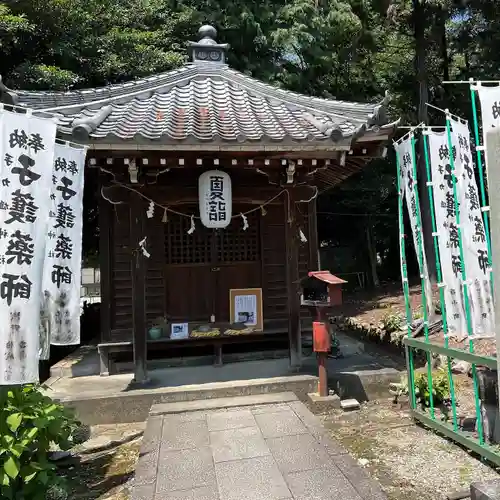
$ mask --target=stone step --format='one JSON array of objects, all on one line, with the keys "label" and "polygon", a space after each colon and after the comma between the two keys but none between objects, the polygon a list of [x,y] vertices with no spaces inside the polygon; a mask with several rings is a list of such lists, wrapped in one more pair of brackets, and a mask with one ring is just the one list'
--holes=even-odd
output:
[{"label": "stone step", "polygon": [[150,416],[154,416],[187,412],[202,411],[208,411],[231,408],[239,407],[263,405],[276,404],[298,401],[297,396],[292,392],[283,392],[285,393],[263,394],[251,396],[244,396],[221,398],[174,403],[156,404],[151,407]]},{"label": "stone step", "polygon": [[[310,375],[293,375],[289,376],[243,380],[234,380],[226,382],[215,382],[202,384],[131,389],[126,387],[118,387],[100,392],[89,391],[87,395],[83,389],[76,395],[59,394],[55,391],[49,389],[48,394],[54,399],[61,402],[75,410],[78,418],[84,423],[90,425],[141,422],[147,419],[152,405],[170,403],[183,403],[191,401],[262,395],[276,393],[291,392],[297,395],[299,399],[305,400],[308,394],[316,389],[318,381],[317,377]],[[107,377],[88,377],[95,380],[96,387],[106,384]]]}]

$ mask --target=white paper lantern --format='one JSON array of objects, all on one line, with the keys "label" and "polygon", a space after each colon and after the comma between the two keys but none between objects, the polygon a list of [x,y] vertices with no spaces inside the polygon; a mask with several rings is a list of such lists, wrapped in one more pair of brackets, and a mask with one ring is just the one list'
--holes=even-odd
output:
[{"label": "white paper lantern", "polygon": [[213,170],[202,173],[199,178],[199,204],[200,218],[203,225],[208,228],[214,228],[219,229],[227,227],[230,223],[232,215],[232,196],[231,179],[229,175],[225,172],[217,170]]}]

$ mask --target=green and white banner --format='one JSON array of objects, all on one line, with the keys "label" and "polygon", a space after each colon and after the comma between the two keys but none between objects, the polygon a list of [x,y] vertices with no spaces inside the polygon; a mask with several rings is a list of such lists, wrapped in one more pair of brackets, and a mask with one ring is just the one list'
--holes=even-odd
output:
[{"label": "green and white banner", "polygon": [[[427,261],[423,244],[423,236],[420,211],[418,200],[417,187],[417,181],[415,173],[415,169],[414,138],[412,132],[409,136],[402,141],[395,144],[395,148],[400,168],[400,185],[401,189],[400,196],[406,197],[406,204],[409,216],[415,251],[416,251],[421,277],[424,280],[426,289],[426,295],[429,299],[427,302],[428,311],[430,312],[432,294],[431,289],[428,271]],[[401,264],[403,261],[402,252],[400,252],[401,258]]]},{"label": "green and white banner", "polygon": [[470,147],[470,134],[468,123],[451,117],[450,120],[452,145],[457,152],[455,166],[458,200],[459,204],[463,252],[463,263],[465,270],[471,310],[472,328],[472,335],[485,336],[494,336],[493,299],[490,283],[491,267],[485,230]]},{"label": "green and white banner", "polygon": [[[448,329],[448,336],[460,338],[467,334],[467,328],[465,310],[463,301],[461,276],[462,268],[459,247],[460,243],[458,228],[456,224],[456,215],[453,190],[453,175],[450,160],[450,154],[447,135],[445,131],[436,132],[429,130],[427,132],[431,170],[436,231],[442,277],[442,282],[438,285],[443,287]],[[456,149],[454,153],[456,158]]]}]

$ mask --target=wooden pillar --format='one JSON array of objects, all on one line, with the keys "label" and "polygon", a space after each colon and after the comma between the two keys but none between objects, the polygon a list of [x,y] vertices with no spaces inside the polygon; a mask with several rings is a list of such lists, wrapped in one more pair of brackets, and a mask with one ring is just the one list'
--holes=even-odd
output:
[{"label": "wooden pillar", "polygon": [[143,384],[148,381],[147,370],[147,347],[146,324],[145,282],[146,272],[146,258],[141,251],[139,247],[139,242],[145,237],[145,226],[144,221],[145,213],[141,197],[135,193],[131,193],[130,200],[130,235],[132,290],[133,336],[134,372],[134,382],[138,384]]},{"label": "wooden pillar", "polygon": [[297,221],[297,212],[295,202],[295,194],[293,188],[289,188],[289,200],[285,196],[285,216],[286,238],[286,253],[287,285],[288,307],[288,325],[289,347],[290,367],[295,370],[300,369],[302,362],[301,330],[300,319],[300,294],[301,292],[299,280],[299,229]]},{"label": "wooden pillar", "polygon": [[100,316],[101,342],[109,342],[111,338],[111,250],[110,246],[111,242],[111,224],[112,220],[111,205],[101,195],[101,188],[105,183],[105,177],[103,173],[99,173],[99,178],[99,260],[100,272],[100,293],[101,297]]},{"label": "wooden pillar", "polygon": [[316,198],[310,202],[308,206],[308,234],[309,256],[309,271],[320,270],[319,256],[318,252],[319,248],[318,242],[317,221],[317,198]]}]

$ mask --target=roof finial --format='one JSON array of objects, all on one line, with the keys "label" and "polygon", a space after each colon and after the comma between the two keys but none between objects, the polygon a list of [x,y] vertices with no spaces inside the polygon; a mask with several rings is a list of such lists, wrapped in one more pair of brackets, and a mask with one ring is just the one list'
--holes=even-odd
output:
[{"label": "roof finial", "polygon": [[199,38],[199,43],[208,44],[216,44],[217,32],[217,31],[213,26],[209,25],[204,25],[199,28],[198,32]]},{"label": "roof finial", "polygon": [[217,35],[217,31],[212,25],[204,25],[198,30],[199,42],[188,42],[190,49],[192,60],[195,63],[200,62],[221,63],[225,63],[225,54],[230,45],[226,44],[220,44],[216,42]]}]

